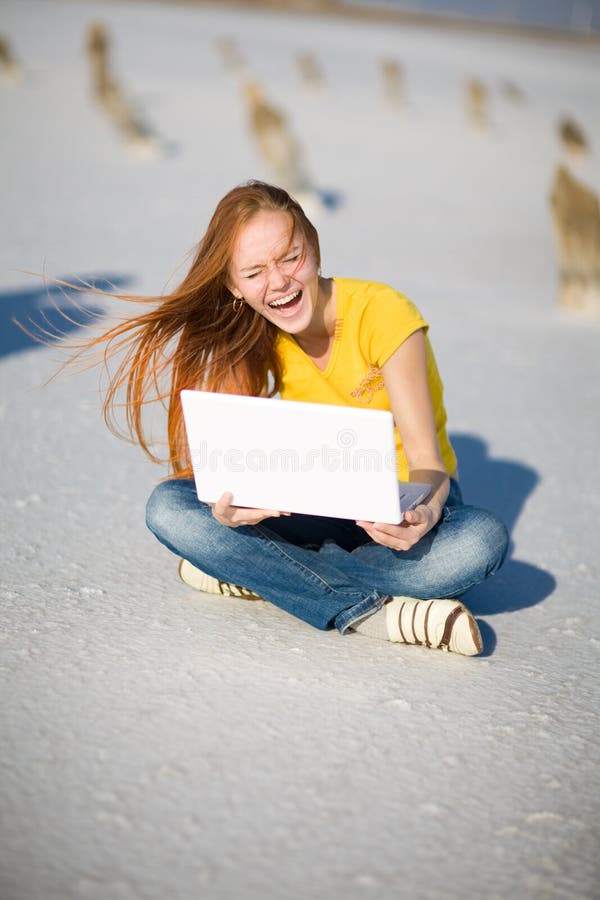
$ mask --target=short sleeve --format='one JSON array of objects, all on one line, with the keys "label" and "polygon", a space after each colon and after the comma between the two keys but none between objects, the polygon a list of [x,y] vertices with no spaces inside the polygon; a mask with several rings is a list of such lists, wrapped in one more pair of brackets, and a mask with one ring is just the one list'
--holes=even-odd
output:
[{"label": "short sleeve", "polygon": [[403,294],[384,284],[371,283],[368,287],[366,301],[363,307],[359,329],[359,341],[362,353],[371,365],[381,368],[408,337],[421,328],[427,334],[428,324],[422,317],[416,306]]}]

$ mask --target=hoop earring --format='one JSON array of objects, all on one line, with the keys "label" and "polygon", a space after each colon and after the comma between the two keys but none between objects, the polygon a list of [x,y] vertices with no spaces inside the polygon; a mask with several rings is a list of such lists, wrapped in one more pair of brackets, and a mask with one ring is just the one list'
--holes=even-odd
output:
[{"label": "hoop earring", "polygon": [[[232,306],[234,313],[238,313],[242,307],[244,302],[242,297],[234,297],[232,302]],[[238,304],[236,307],[236,303]]]}]

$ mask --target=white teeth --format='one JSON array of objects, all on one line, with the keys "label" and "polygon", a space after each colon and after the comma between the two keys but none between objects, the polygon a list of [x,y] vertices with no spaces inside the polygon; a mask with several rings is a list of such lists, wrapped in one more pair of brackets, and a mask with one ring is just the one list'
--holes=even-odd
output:
[{"label": "white teeth", "polygon": [[288,303],[299,295],[300,291],[299,290],[279,300],[273,301],[269,304],[270,307],[275,309]]}]

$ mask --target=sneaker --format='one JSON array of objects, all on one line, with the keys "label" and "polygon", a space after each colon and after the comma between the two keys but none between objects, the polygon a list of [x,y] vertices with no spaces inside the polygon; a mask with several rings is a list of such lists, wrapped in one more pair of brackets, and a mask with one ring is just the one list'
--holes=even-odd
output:
[{"label": "sneaker", "polygon": [[483,648],[483,644],[478,626],[473,616],[465,606],[457,600],[447,599],[419,600],[406,597],[394,597],[385,605],[387,630],[391,641],[420,645],[430,648],[435,648],[471,656],[479,654]]},{"label": "sneaker", "polygon": [[179,566],[179,576],[183,582],[194,589],[208,593],[237,597],[248,600],[261,600],[264,599],[254,592],[244,587],[227,582],[219,580],[207,574],[184,559],[181,559]]}]

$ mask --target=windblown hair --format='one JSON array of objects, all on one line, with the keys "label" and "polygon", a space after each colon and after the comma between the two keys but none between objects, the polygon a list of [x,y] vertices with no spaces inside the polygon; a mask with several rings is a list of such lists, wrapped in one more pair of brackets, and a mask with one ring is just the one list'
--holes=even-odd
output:
[{"label": "windblown hair", "polygon": [[317,232],[298,203],[283,189],[256,180],[232,189],[218,204],[206,231],[197,248],[191,268],[179,286],[170,294],[160,297],[118,296],[122,299],[153,305],[151,310],[124,321],[86,342],[83,349],[103,347],[105,364],[116,355],[124,354],[109,382],[103,408],[105,421],[113,433],[123,435],[116,423],[114,413],[118,391],[125,389],[126,433],[154,461],[165,462],[152,451],[144,429],[142,412],[146,404],[160,400],[168,407],[168,427],[169,465],[175,475],[188,478],[192,473],[179,394],[182,389],[198,389],[255,396],[272,396],[280,390],[282,371],[275,348],[277,327],[244,302],[236,310],[227,282],[232,252],[241,228],[261,211],[283,211],[290,214],[290,241],[296,227],[304,239],[305,253],[309,247],[320,267],[320,250]]}]

